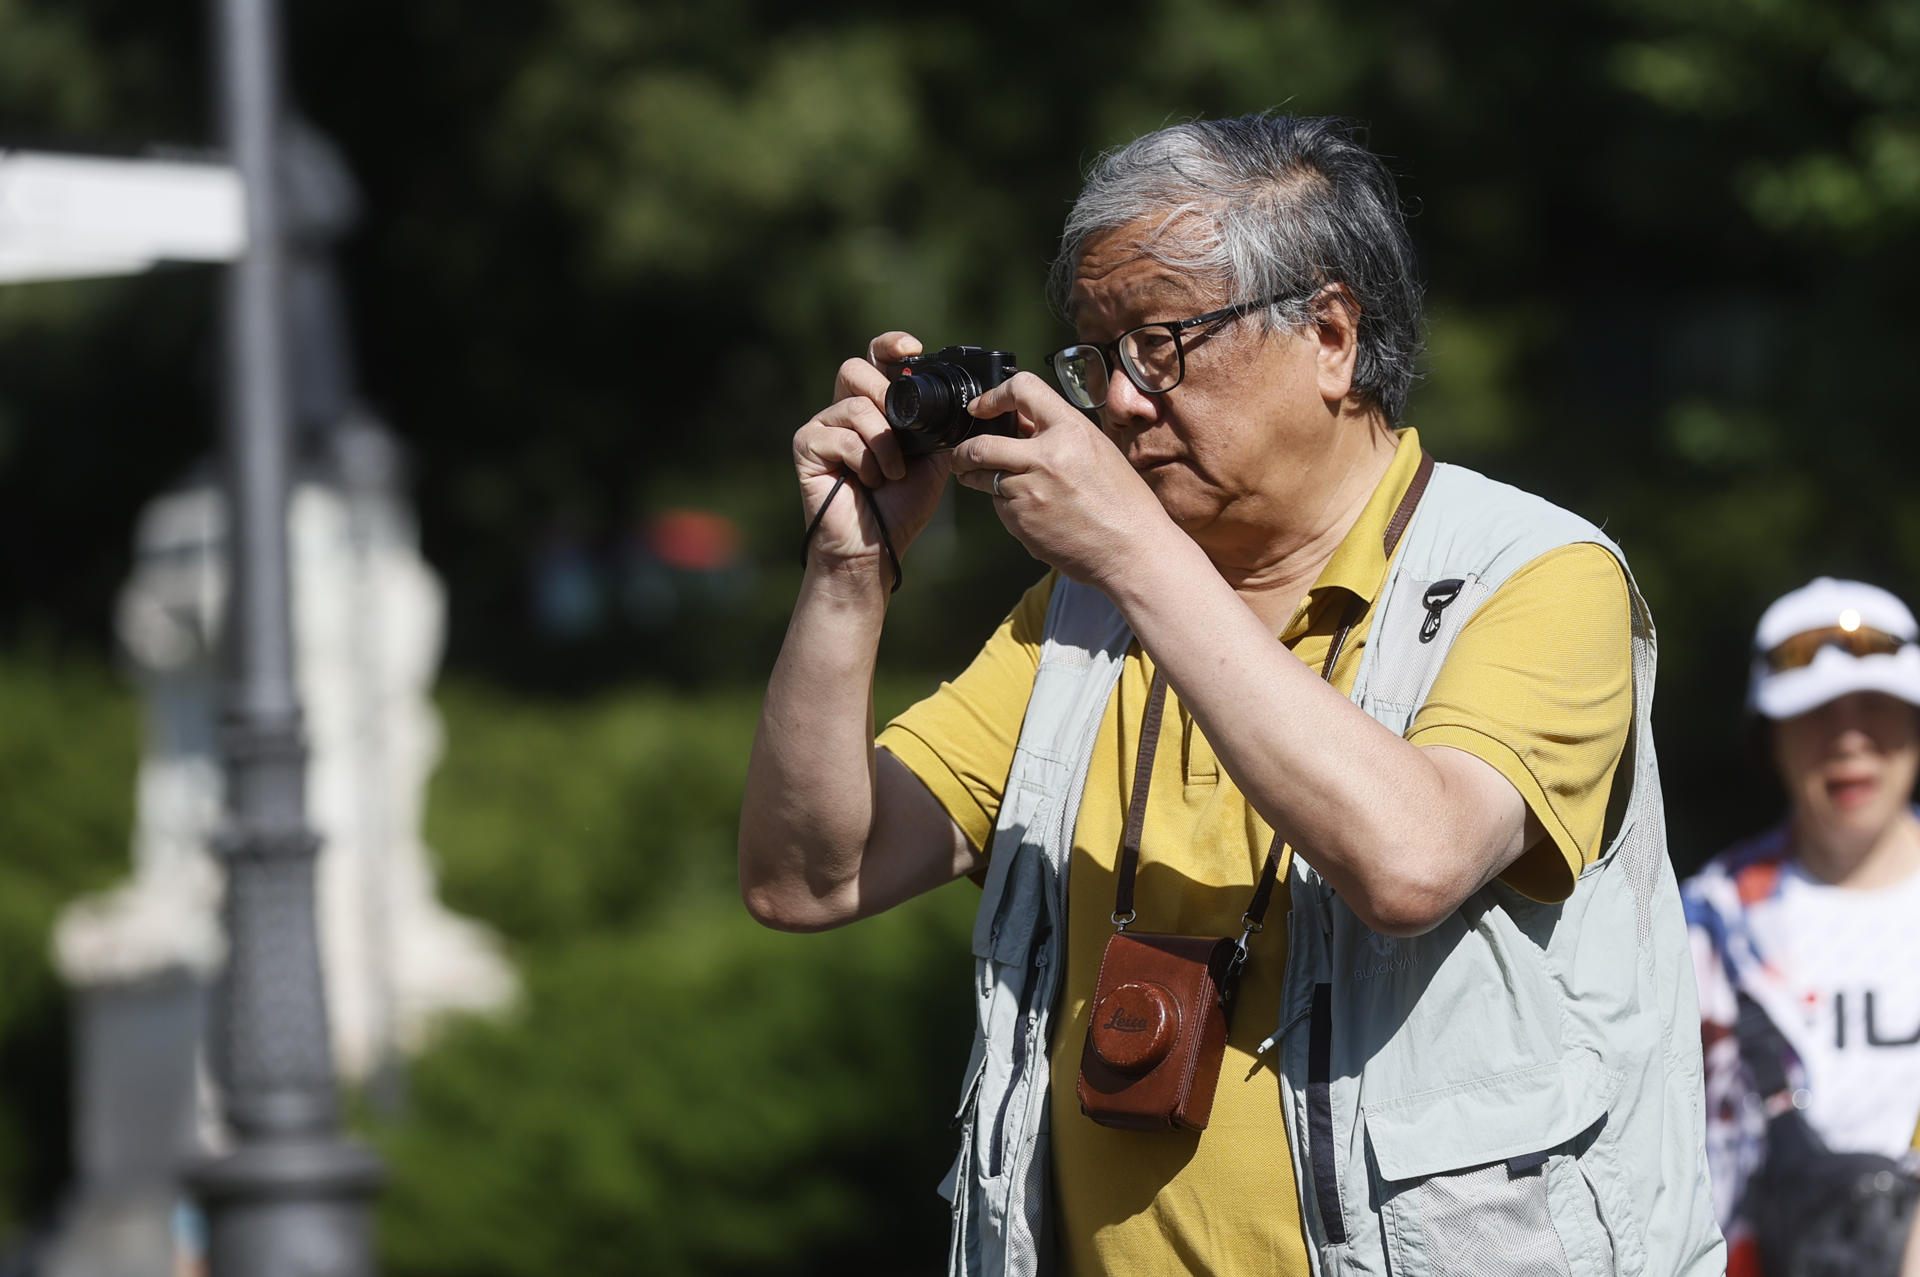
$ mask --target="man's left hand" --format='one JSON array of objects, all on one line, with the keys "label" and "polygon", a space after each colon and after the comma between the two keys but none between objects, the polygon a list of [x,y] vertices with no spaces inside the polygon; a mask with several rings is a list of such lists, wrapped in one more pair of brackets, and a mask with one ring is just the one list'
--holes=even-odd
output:
[{"label": "man's left hand", "polygon": [[1022,372],[975,399],[968,407],[973,416],[983,419],[1014,412],[1020,436],[982,435],[963,441],[952,452],[955,481],[993,496],[1000,520],[1032,555],[1072,578],[1097,586],[1144,550],[1147,540],[1175,530],[1155,496],[1112,441],[1092,422],[1032,372]]}]

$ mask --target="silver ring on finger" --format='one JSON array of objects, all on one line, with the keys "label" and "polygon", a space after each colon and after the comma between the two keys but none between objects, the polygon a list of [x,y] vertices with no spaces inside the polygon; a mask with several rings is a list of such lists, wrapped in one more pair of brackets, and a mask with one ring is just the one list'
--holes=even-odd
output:
[{"label": "silver ring on finger", "polygon": [[997,470],[993,472],[991,483],[991,492],[993,497],[997,499],[1004,499],[1004,494],[1002,490],[1002,481],[1005,475],[1004,470]]}]

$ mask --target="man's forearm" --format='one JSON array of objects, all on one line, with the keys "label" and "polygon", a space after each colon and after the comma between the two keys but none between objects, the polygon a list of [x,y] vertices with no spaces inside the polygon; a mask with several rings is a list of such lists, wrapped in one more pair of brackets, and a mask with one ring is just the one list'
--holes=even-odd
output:
[{"label": "man's forearm", "polygon": [[832,897],[844,892],[855,879],[873,821],[875,801],[871,691],[877,648],[887,603],[884,571],[867,562],[843,567],[809,566],[769,684],[748,768],[740,823],[739,864],[743,897],[754,916],[771,925],[791,925],[821,909],[832,912]]},{"label": "man's forearm", "polygon": [[1390,931],[1417,930],[1433,922],[1424,902],[1465,892],[1486,876],[1478,850],[1497,856],[1499,849],[1462,847],[1487,833],[1431,756],[1383,727],[1291,655],[1218,573],[1197,545],[1177,532],[1152,553],[1132,556],[1133,569],[1106,587],[1146,649],[1164,670],[1226,768],[1253,806],[1305,850],[1314,865],[1362,916]]}]

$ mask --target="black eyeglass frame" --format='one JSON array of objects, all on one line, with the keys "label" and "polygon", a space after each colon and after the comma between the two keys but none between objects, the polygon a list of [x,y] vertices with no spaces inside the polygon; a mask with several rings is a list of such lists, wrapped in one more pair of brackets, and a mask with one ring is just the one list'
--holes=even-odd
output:
[{"label": "black eyeglass frame", "polygon": [[[1296,294],[1282,293],[1263,300],[1238,303],[1187,319],[1149,322],[1130,329],[1108,342],[1074,342],[1051,353],[1046,359],[1056,381],[1072,402],[1075,396],[1067,388],[1067,378],[1060,372],[1059,358],[1071,351],[1090,348],[1100,353],[1110,389],[1116,364],[1140,393],[1155,395],[1168,393],[1185,380],[1185,345],[1181,334],[1194,328],[1241,317],[1250,312],[1276,305],[1292,299]],[[1151,329],[1164,329],[1170,334],[1176,353],[1177,369],[1175,379],[1164,387],[1150,388],[1142,384],[1142,380],[1120,350],[1121,344],[1136,334]],[[1103,395],[1097,403],[1075,405],[1090,413],[1104,406],[1107,396]]]}]

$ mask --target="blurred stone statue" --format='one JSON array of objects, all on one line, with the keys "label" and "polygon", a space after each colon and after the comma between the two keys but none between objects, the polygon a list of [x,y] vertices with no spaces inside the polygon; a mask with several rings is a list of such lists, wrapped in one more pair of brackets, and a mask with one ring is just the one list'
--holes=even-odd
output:
[{"label": "blurred stone statue", "polygon": [[[318,872],[322,948],[332,1035],[338,1069],[350,1081],[372,1081],[394,1052],[416,1049],[441,1011],[496,1008],[511,996],[512,979],[490,935],[439,905],[421,829],[426,783],[441,750],[441,726],[429,696],[442,645],[445,607],[440,583],[420,556],[406,511],[391,497],[317,474],[297,484],[290,514],[298,677],[309,743],[308,793],[312,822],[324,841]],[[119,600],[117,627],[148,707],[130,884],[71,906],[55,930],[59,968],[78,986],[143,980],[173,968],[211,975],[220,960],[219,871],[207,847],[222,812],[223,783],[217,750],[217,649],[224,605],[224,504],[214,485],[191,483],[152,502],[141,519],[134,573]],[[381,449],[385,436],[357,423],[337,431],[347,449]]]},{"label": "blurred stone statue", "polygon": [[[296,671],[308,741],[308,817],[322,841],[316,884],[327,1010],[336,1065],[343,1080],[367,1085],[376,1101],[395,1095],[400,1057],[417,1049],[445,1013],[501,1008],[512,999],[516,982],[492,934],[441,906],[421,828],[427,783],[443,743],[431,690],[443,647],[446,610],[442,585],[420,554],[397,443],[357,401],[339,287],[326,248],[355,218],[357,200],[343,166],[322,138],[296,126],[288,140],[289,301],[301,463],[289,510]],[[55,962],[77,996],[76,1147],[80,1184],[48,1272],[104,1277],[168,1273],[168,1249],[154,1243],[179,1230],[175,1183],[181,1159],[221,1143],[198,1054],[206,983],[218,977],[223,955],[220,871],[210,847],[225,808],[217,727],[226,594],[225,499],[210,468],[150,502],[138,522],[133,571],[118,600],[116,630],[146,707],[130,882],[72,904],[55,926]]]}]

